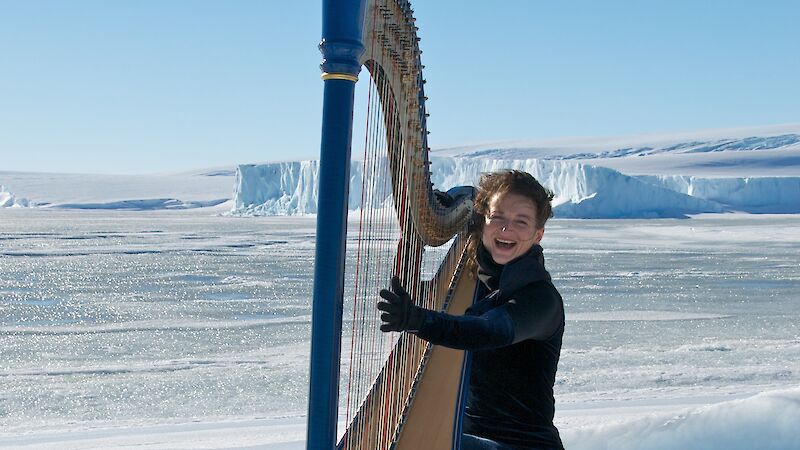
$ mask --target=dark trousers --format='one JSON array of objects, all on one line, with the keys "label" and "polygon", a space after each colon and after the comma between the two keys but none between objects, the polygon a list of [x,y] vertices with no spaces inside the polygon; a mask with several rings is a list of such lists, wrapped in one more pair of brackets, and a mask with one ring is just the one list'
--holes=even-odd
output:
[{"label": "dark trousers", "polygon": [[461,441],[461,450],[519,450],[514,447],[494,441],[489,439],[483,438],[468,434],[463,434]]},{"label": "dark trousers", "polygon": [[462,434],[460,450],[548,450],[550,449],[527,447],[519,447],[501,443],[488,439],[468,434]]}]

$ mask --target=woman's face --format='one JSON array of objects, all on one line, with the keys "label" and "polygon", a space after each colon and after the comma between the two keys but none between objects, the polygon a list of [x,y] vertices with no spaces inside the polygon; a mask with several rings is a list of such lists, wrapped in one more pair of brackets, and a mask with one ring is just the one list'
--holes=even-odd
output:
[{"label": "woman's face", "polygon": [[482,242],[484,246],[490,253],[494,261],[499,264],[505,264],[524,254],[540,241],[544,232],[544,228],[537,228],[536,221],[536,207],[532,200],[519,194],[511,193],[496,194],[490,198],[488,212],[485,218],[485,224],[482,234]]}]

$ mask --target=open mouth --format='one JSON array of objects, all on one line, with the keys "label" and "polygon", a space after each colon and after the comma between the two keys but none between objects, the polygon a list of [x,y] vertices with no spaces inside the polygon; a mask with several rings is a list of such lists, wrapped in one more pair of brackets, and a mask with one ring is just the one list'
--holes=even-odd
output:
[{"label": "open mouth", "polygon": [[495,243],[498,248],[506,250],[511,249],[516,245],[516,241],[508,241],[500,239],[495,239]]}]

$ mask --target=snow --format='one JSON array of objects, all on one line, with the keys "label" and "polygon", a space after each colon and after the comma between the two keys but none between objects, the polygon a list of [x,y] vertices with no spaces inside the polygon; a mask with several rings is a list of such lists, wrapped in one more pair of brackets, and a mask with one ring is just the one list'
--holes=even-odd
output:
[{"label": "snow", "polygon": [[[567,432],[563,437],[565,447],[572,450],[654,450],[723,448],[727,450],[795,450],[800,448],[800,435],[797,431],[797,425],[800,421],[800,388],[767,392],[743,399],[734,400],[693,408],[688,408],[669,414],[637,411],[640,418],[621,423],[612,423],[589,426]],[[618,411],[611,409],[608,417],[619,417]]]},{"label": "snow", "polygon": [[[316,184],[318,169],[317,161],[302,161],[300,162],[285,162],[263,165],[239,165],[236,175],[236,182],[234,198],[234,210],[255,215],[286,215],[292,213],[316,213],[316,207],[317,191]],[[361,166],[355,162],[353,166]]]},{"label": "snow", "polygon": [[[795,428],[800,421],[800,388],[770,391],[747,397],[692,405],[690,400],[662,404],[626,405],[619,404],[597,405],[573,405],[557,411],[556,424],[560,429],[565,448],[572,450],[680,450],[688,449],[765,450],[797,450],[800,446],[800,435]],[[127,427],[59,430],[31,435],[7,436],[0,435],[0,445],[16,448],[59,449],[87,449],[126,448],[148,449],[163,448],[190,449],[235,448],[262,448],[272,450],[299,450],[305,448],[305,419],[301,417],[280,418],[131,426]],[[571,421],[580,426],[568,426]]]},{"label": "snow", "polygon": [[532,160],[506,160],[455,158],[442,159],[436,158],[433,162],[433,173],[444,177],[434,176],[434,185],[450,186],[476,183],[481,173],[508,168],[529,172],[546,186],[555,192],[554,216],[564,218],[633,218],[678,217],[707,212],[724,212],[724,207],[719,204],[671,190],[667,187],[650,184],[608,168],[562,161]]},{"label": "snow", "polygon": [[[310,320],[302,306],[292,316],[261,316],[235,320],[201,313],[201,306],[223,313],[234,304],[276,306],[277,301],[296,296],[303,306],[307,290],[298,287],[313,252],[313,218],[296,217],[246,219],[212,216],[211,211],[96,211],[50,208],[10,208],[0,211],[0,224],[17,231],[0,233],[6,245],[28,238],[32,245],[0,253],[5,280],[15,280],[0,292],[9,301],[31,301],[23,320],[42,318],[49,323],[4,325],[0,330],[4,339],[34,338],[40,346],[21,346],[24,355],[39,354],[42,362],[4,368],[1,375],[9,387],[0,397],[0,409],[9,407],[15,397],[11,386],[36,387],[47,412],[63,409],[66,415],[15,417],[16,409],[5,419],[45,425],[0,428],[0,448],[73,449],[139,448],[260,448],[282,450],[305,448],[305,418],[299,408],[246,412],[238,401],[230,416],[203,410],[226,397],[219,373],[243,374],[267,360],[275,367],[298,366],[306,373],[307,344],[285,346],[268,334],[249,351],[234,347],[180,357],[158,354],[169,347],[162,338],[172,330],[190,334],[192,349],[215,343],[195,338],[203,329],[228,332]],[[560,286],[573,285],[573,291],[563,290],[569,303],[568,324],[572,338],[583,328],[591,348],[566,347],[562,353],[555,419],[568,450],[632,449],[800,449],[796,427],[800,417],[800,392],[797,387],[799,341],[792,318],[789,333],[776,331],[781,318],[796,316],[796,264],[792,251],[799,235],[798,216],[715,214],[684,221],[552,221],[545,239]],[[177,401],[185,416],[137,416],[131,405],[148,397],[140,382],[158,392],[171,381],[186,383],[196,395]],[[107,343],[139,340],[149,361],[97,360]],[[73,309],[80,302],[132,314],[122,321],[93,322]],[[151,264],[167,290],[152,292],[149,280],[111,256],[138,254],[135,267]],[[165,294],[173,291],[192,314],[146,318],[149,305],[173,305]],[[69,406],[75,390],[100,419],[86,420]],[[63,304],[56,295],[60,285],[72,285],[101,301],[67,297]],[[110,381],[121,377],[131,381],[126,399],[109,396]],[[652,284],[654,277],[687,286],[693,294],[666,292]],[[759,284],[763,297],[751,301],[739,295],[745,284]],[[276,371],[269,384],[289,383],[305,389],[304,378],[290,378]],[[134,303],[114,275],[149,301]],[[666,344],[670,338],[652,330],[659,326],[685,338]],[[228,294],[250,284],[263,292],[237,296]],[[195,296],[176,280],[191,279],[202,295]],[[629,256],[635,250],[657,255],[646,263]],[[71,271],[59,272],[41,264],[59,260]],[[244,386],[243,398],[256,397],[263,387]],[[718,336],[720,321],[737,330],[731,336]],[[103,415],[105,401],[127,412]],[[47,217],[64,225],[61,230],[46,224],[31,226]],[[600,251],[606,264],[591,266],[592,256]],[[710,280],[704,289],[691,289],[696,279]],[[207,220],[219,225],[210,231],[196,226]],[[207,256],[219,252],[224,266],[216,265]],[[292,230],[290,236],[275,234],[279,224]],[[600,288],[617,294],[615,299],[596,293]],[[587,260],[589,265],[578,269],[571,261]],[[626,295],[633,301],[610,308]],[[281,250],[297,259],[280,260]],[[211,380],[207,391],[196,379]],[[174,255],[178,259],[159,260],[158,255]],[[618,332],[600,333],[601,325]],[[6,321],[22,321],[6,313]],[[724,300],[715,307],[708,299]],[[282,277],[267,272],[272,266]],[[201,258],[182,259],[187,253]],[[64,305],[63,315],[53,313]]]},{"label": "snow", "polygon": [[[653,135],[491,143],[432,151],[432,180],[435,187],[444,190],[456,186],[476,183],[481,173],[504,168],[514,168],[530,172],[556,193],[555,216],[566,218],[639,218],[684,217],[695,214],[728,212],[769,213],[800,213],[800,124]],[[229,211],[235,215],[297,215],[317,213],[318,161],[289,161],[208,169],[178,174],[120,175],[29,173],[0,171],[0,207],[35,207],[81,209],[158,210],[212,208],[220,212]],[[360,207],[363,161],[352,161],[351,167],[349,210],[354,211]],[[389,193],[371,199],[372,206],[386,206]]]},{"label": "snow", "polygon": [[636,178],[648,183],[688,195],[727,205],[742,211],[758,213],[795,213],[800,212],[800,177],[722,178],[704,178],[689,176],[662,176],[641,176]]},{"label": "snow", "polygon": [[633,175],[650,174],[673,174],[707,176],[797,176],[800,163],[800,124],[783,125],[719,130],[705,130],[654,135],[637,135],[633,136],[568,138],[538,141],[514,141],[457,147],[433,151],[433,155],[442,156],[494,157],[508,159],[550,159],[586,162],[612,168],[624,173]]},{"label": "snow", "polygon": [[[535,143],[516,142],[465,147],[432,152],[432,181],[437,189],[446,190],[454,186],[475,184],[483,172],[512,168],[529,172],[556,193],[554,215],[564,218],[649,218],[682,217],[695,214],[730,212],[771,213],[800,213],[800,125],[683,134],[676,136],[647,136],[586,141],[582,140]],[[233,213],[243,215],[286,215],[315,213],[319,167],[316,160],[238,166]],[[351,167],[349,208],[354,211],[360,207],[363,162],[353,160]],[[373,199],[373,206],[386,205],[389,194]]]},{"label": "snow", "polygon": [[305,418],[281,418],[273,419],[226,420],[217,422],[206,422],[136,425],[128,427],[94,428],[60,430],[28,436],[0,437],[0,447],[70,450],[87,449],[126,449],[130,448],[143,449],[210,449],[233,448],[266,448],[272,450],[304,449],[305,435]]},{"label": "snow", "polygon": [[212,207],[229,209],[233,191],[235,171],[228,169],[209,169],[202,171],[174,174],[135,175],[91,174],[70,174],[0,171],[0,182],[4,187],[0,192],[0,207],[4,207],[4,198],[16,198],[15,206],[78,209],[156,210],[161,209],[182,209]]},{"label": "snow", "polygon": [[26,199],[22,198],[16,198],[12,193],[7,190],[5,186],[0,185],[0,208],[21,207],[28,207],[32,206],[30,202]]},{"label": "snow", "polygon": [[[609,168],[567,161],[495,159],[463,157],[437,157],[432,159],[432,179],[434,186],[444,189],[455,186],[475,184],[482,173],[502,169],[515,169],[527,171],[556,193],[554,213],[558,218],[632,218],[683,217],[694,214],[739,211],[759,213],[800,213],[800,177],[726,178],[709,178],[675,175],[627,175]],[[315,160],[302,162],[239,166],[234,201],[234,212],[243,215],[287,215],[316,213],[317,183],[320,168]],[[361,194],[362,162],[351,162],[350,197],[349,210],[358,210]],[[374,199],[375,207],[385,204],[390,197],[387,192],[383,197]]]},{"label": "snow", "polygon": [[[474,183],[481,172],[512,167],[531,172],[557,193],[556,216],[582,218],[675,217],[711,213],[723,222],[734,221],[739,214],[718,215],[724,212],[760,213],[752,219],[761,226],[727,228],[723,225],[692,228],[667,221],[651,228],[584,232],[583,241],[612,239],[621,247],[662,242],[682,249],[690,238],[706,244],[698,253],[708,253],[717,246],[766,246],[765,228],[787,242],[796,242],[797,227],[770,225],[781,219],[771,214],[800,213],[800,124],[735,130],[707,131],[671,135],[488,144],[437,151],[432,155],[435,187],[442,188]],[[628,449],[661,450],[696,448],[799,450],[800,389],[778,387],[795,366],[774,372],[772,385],[748,387],[740,391],[710,388],[702,383],[709,373],[691,374],[686,365],[667,375],[698,396],[669,397],[678,388],[646,393],[652,397],[640,398],[624,390],[616,397],[599,392],[557,396],[557,423],[567,448],[574,450]],[[129,222],[149,210],[164,210],[171,215],[215,213],[233,210],[240,215],[315,214],[318,165],[313,161],[290,162],[243,165],[175,174],[137,175],[57,174],[0,171],[0,224],[38,208],[55,210],[59,214],[93,220],[91,210],[124,210],[119,220]],[[73,425],[20,433],[0,429],[0,448],[104,449],[109,448],[233,448],[302,449],[305,445],[305,417],[253,417],[202,417],[194,421],[159,422],[112,420],[106,423],[86,423],[76,419]],[[634,309],[571,312],[569,320],[577,324],[699,321],[704,323],[729,316],[714,312],[664,311],[644,306]],[[751,349],[738,347],[736,342],[723,340],[685,344],[676,355],[658,354],[678,358],[712,358],[718,354],[747,354]],[[112,333],[131,329],[147,331],[171,326],[185,330],[204,329],[221,324],[209,319],[156,324],[145,321],[91,327],[95,332]],[[350,210],[358,208],[363,165],[357,161],[352,163]],[[25,249],[25,256],[80,256],[84,250],[42,248]],[[279,322],[279,318],[221,323],[230,329]],[[120,249],[110,240],[95,251],[103,253],[149,251],[131,247]],[[733,368],[724,376],[747,378],[761,368],[750,366]],[[587,376],[621,378],[619,374],[583,373]],[[555,221],[548,232],[551,239],[561,225]],[[197,242],[193,239],[182,239],[175,249]],[[76,326],[48,329],[62,334]],[[130,369],[122,363],[101,370]],[[386,197],[373,199],[375,207],[385,204]],[[226,248],[236,248],[245,242],[226,242]],[[80,240],[63,239],[70,245],[83,245]],[[42,307],[49,299],[45,295],[37,304]],[[573,356],[566,352],[562,356],[567,363]],[[24,258],[34,264],[43,258]],[[170,250],[161,242],[157,251]],[[583,273],[565,274],[586,279]],[[0,394],[0,410],[6,399]]]}]

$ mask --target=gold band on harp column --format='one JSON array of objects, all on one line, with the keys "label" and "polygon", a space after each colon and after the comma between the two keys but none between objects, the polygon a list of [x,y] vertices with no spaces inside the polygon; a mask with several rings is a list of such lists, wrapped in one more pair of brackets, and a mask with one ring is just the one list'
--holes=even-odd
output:
[{"label": "gold band on harp column", "polygon": [[343,73],[329,73],[325,72],[321,74],[322,80],[344,80],[348,81],[357,82],[359,77],[354,75]]}]

